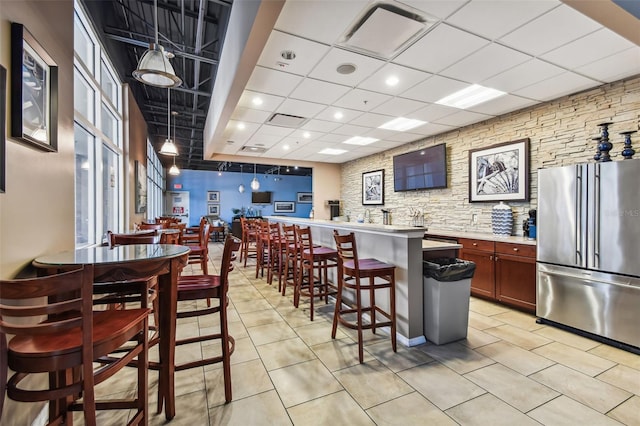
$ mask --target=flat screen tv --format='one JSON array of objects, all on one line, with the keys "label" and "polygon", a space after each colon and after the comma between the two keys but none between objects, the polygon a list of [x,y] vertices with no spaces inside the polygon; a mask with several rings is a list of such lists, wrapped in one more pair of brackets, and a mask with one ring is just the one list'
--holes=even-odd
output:
[{"label": "flat screen tv", "polygon": [[252,195],[252,204],[271,204],[272,202],[272,192],[268,191],[255,191],[251,193]]},{"label": "flat screen tv", "polygon": [[446,145],[445,143],[398,155],[393,157],[394,183],[394,189],[396,192],[428,189],[443,188],[447,188]]}]

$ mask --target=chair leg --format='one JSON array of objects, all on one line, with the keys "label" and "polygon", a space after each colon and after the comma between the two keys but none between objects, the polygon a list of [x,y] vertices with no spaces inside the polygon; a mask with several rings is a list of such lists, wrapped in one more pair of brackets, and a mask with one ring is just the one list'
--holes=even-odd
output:
[{"label": "chair leg", "polygon": [[334,313],[332,328],[332,332],[331,336],[334,340],[336,336],[338,322],[340,317],[340,313],[342,301],[343,277],[342,273],[340,270],[338,273],[338,290],[336,296],[335,306]]},{"label": "chair leg", "polygon": [[225,401],[228,403],[232,401],[232,387],[231,376],[230,353],[230,338],[228,331],[228,324],[226,306],[222,306],[225,301],[221,300],[220,315],[221,342],[222,348],[224,385],[225,387]]},{"label": "chair leg", "polygon": [[374,285],[375,281],[375,277],[370,275],[369,280],[370,293],[371,319],[371,323],[372,333],[375,334],[376,332],[376,310],[375,293],[375,289]]},{"label": "chair leg", "polygon": [[390,279],[391,279],[390,294],[390,303],[391,325],[391,333],[392,347],[394,352],[397,352],[396,335],[396,322],[395,287],[395,270],[392,269]]},{"label": "chair leg", "polygon": [[[362,318],[362,308],[361,291],[356,291],[356,302],[357,324],[358,346],[359,362],[363,364],[363,349]],[[359,277],[354,277],[358,282],[360,279]]]}]

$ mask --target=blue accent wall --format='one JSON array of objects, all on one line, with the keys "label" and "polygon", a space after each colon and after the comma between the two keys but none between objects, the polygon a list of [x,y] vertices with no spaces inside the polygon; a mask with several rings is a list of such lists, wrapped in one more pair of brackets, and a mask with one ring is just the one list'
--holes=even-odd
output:
[{"label": "blue accent wall", "polygon": [[[230,223],[234,215],[232,208],[241,208],[259,210],[262,216],[282,215],[297,217],[309,217],[310,211],[312,207],[312,203],[297,203],[297,192],[312,192],[312,176],[264,175],[257,175],[260,185],[259,191],[272,191],[272,202],[281,201],[295,202],[295,213],[273,213],[274,204],[262,205],[252,205],[251,200],[251,192],[250,183],[253,178],[253,173],[242,173],[242,182],[245,187],[245,193],[239,193],[238,188],[241,182],[241,173],[223,172],[220,177],[216,171],[182,170],[179,176],[167,176],[167,191],[189,191],[190,207],[189,226],[198,226],[200,217],[208,214],[207,197],[207,191],[220,191],[220,218]],[[183,188],[175,188],[174,184],[181,184]]]}]

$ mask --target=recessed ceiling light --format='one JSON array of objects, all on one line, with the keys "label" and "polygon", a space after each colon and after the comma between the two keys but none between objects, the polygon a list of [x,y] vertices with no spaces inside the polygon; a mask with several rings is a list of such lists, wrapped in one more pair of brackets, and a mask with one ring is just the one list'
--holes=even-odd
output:
[{"label": "recessed ceiling light", "polygon": [[344,116],[342,112],[338,111],[334,113],[334,118],[339,120],[343,118]]},{"label": "recessed ceiling light", "polygon": [[309,132],[304,132],[303,135],[304,138],[310,138],[310,136],[311,136]]},{"label": "recessed ceiling light", "polygon": [[389,76],[385,81],[385,83],[389,86],[394,86],[398,84],[399,82],[399,81],[398,77],[394,76]]},{"label": "recessed ceiling light", "polygon": [[289,145],[283,145],[283,149],[285,150],[289,150],[290,149]]},{"label": "recessed ceiling light", "polygon": [[353,64],[347,63],[339,65],[336,69],[336,71],[340,74],[346,75],[351,74],[356,71],[356,66]]},{"label": "recessed ceiling light", "polygon": [[245,124],[241,122],[237,124],[237,128],[240,130],[244,130],[246,126],[245,125]]},{"label": "recessed ceiling light", "polygon": [[357,145],[361,145],[361,146],[370,144],[379,140],[375,138],[369,137],[354,136],[343,142],[343,143],[348,144]]},{"label": "recessed ceiling light", "polygon": [[283,50],[281,53],[281,57],[286,60],[292,60],[296,58],[296,55],[294,51],[290,50]]},{"label": "recessed ceiling light", "polygon": [[448,106],[461,109],[466,109],[506,94],[507,93],[494,89],[488,88],[475,84],[436,101],[437,104]]},{"label": "recessed ceiling light", "polygon": [[252,103],[257,106],[261,105],[263,104],[263,100],[259,97],[255,97],[252,99]]},{"label": "recessed ceiling light", "polygon": [[425,124],[428,122],[414,119],[409,119],[401,117],[397,118],[387,122],[377,128],[389,130],[400,131],[406,131]]},{"label": "recessed ceiling light", "polygon": [[320,154],[335,155],[339,155],[347,152],[347,150],[338,149],[330,148],[325,148],[318,153]]}]

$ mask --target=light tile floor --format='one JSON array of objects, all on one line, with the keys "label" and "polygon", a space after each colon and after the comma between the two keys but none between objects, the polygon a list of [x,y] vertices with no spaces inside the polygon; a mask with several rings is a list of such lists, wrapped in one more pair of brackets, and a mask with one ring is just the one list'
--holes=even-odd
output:
[{"label": "light tile floor", "polygon": [[[169,425],[326,425],[331,424],[376,425],[640,425],[640,356],[548,326],[537,324],[534,316],[476,298],[471,298],[468,337],[464,340],[439,346],[429,343],[411,349],[399,345],[397,353],[393,353],[388,335],[365,333],[365,364],[358,364],[355,334],[352,330],[339,329],[335,341],[330,336],[333,305],[318,304],[314,322],[309,321],[308,305],[302,303],[299,309],[293,307],[291,293],[283,297],[278,292],[276,283],[270,286],[264,279],[256,279],[252,261],[246,268],[238,265],[230,275],[230,331],[237,341],[232,360],[233,402],[225,405],[221,365],[209,366],[176,373],[176,396],[177,414]],[[204,332],[216,326],[213,319],[179,320],[178,333],[182,335]],[[176,355],[179,360],[195,358],[218,350],[218,345],[205,344],[179,348]],[[152,372],[149,377],[151,425],[165,424],[164,414],[155,414],[157,375]],[[126,392],[136,382],[120,379],[116,383],[101,385],[101,393]],[[100,413],[99,425],[122,425],[123,415]],[[211,244],[210,252],[214,271],[218,268],[222,244]]]}]

